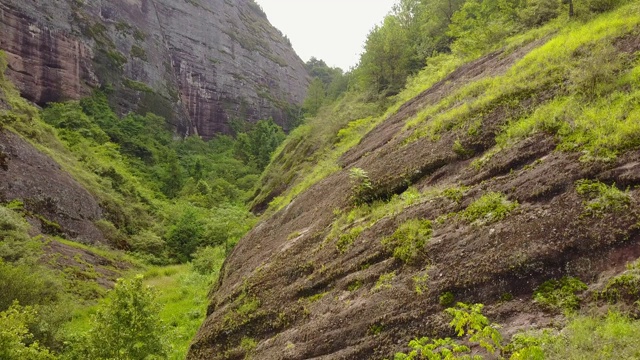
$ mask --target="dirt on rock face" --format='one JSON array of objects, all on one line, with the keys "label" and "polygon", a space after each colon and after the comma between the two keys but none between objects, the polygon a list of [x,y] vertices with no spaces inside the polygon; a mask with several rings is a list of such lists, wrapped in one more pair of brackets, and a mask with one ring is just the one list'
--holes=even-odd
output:
[{"label": "dirt on rock face", "polygon": [[[469,80],[503,71],[525,52],[505,56],[495,54],[467,65],[404,106],[341,158],[344,169],[317,183],[276,214],[260,223],[239,243],[225,263],[219,282],[211,295],[208,316],[192,344],[188,359],[243,359],[247,354],[258,359],[390,359],[396,351],[405,351],[410,339],[423,336],[453,336],[439,296],[451,292],[455,301],[486,304],[486,316],[502,325],[506,336],[523,329],[547,326],[557,321],[556,314],[547,312],[532,300],[533,291],[545,281],[572,275],[589,284],[596,284],[604,273],[617,273],[640,255],[640,189],[640,150],[631,151],[611,162],[580,162],[580,154],[556,151],[556,139],[547,134],[537,134],[489,157],[480,168],[470,165],[495,145],[495,138],[510,116],[499,107],[485,116],[479,133],[472,138],[456,132],[444,133],[436,141],[426,136],[406,145],[403,124],[421,109],[439,101],[445,92]],[[468,190],[458,199],[436,194],[394,213],[390,213],[357,235],[348,249],[339,250],[336,237],[329,236],[333,222],[352,208],[349,168],[360,167],[368,173],[374,188],[388,197],[400,193],[410,185],[421,191],[465,186]],[[407,263],[395,258],[381,243],[408,219],[432,219],[433,235],[417,258]],[[629,202],[623,210],[595,215],[585,214],[584,199],[576,190],[576,180],[593,179],[628,189]],[[459,214],[470,205],[489,192],[501,193],[518,206],[502,220],[491,222],[471,222]],[[458,153],[453,149],[456,141],[475,151],[470,155]],[[527,102],[545,101],[553,96],[553,89]],[[416,291],[416,275],[426,280],[420,295]],[[352,229],[357,223],[340,228],[342,235]]]},{"label": "dirt on rock face", "polygon": [[39,151],[30,144],[15,134],[7,131],[0,131],[0,201],[5,202],[16,200],[23,201],[25,209],[29,214],[30,221],[40,232],[63,235],[72,240],[85,243],[96,243],[105,241],[102,232],[94,225],[95,221],[102,218],[102,211],[96,199],[53,160]]}]

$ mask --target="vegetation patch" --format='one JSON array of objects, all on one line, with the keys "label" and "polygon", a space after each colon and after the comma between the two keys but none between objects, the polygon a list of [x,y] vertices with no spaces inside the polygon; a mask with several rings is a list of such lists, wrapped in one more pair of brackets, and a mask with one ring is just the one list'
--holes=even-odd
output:
[{"label": "vegetation patch", "polygon": [[425,246],[432,234],[433,230],[431,221],[422,219],[411,219],[399,226],[397,230],[390,236],[383,239],[382,244],[392,253],[394,257],[406,263],[414,262],[423,252]]},{"label": "vegetation patch", "polygon": [[484,224],[495,222],[503,219],[518,206],[517,202],[509,201],[505,195],[497,192],[488,192],[468,206],[465,210],[460,213],[460,216],[471,223]]},{"label": "vegetation patch", "polygon": [[640,301],[640,260],[633,263],[627,264],[627,270],[621,274],[610,279],[602,291],[596,293],[596,298],[604,299],[611,303],[625,302],[631,304]]},{"label": "vegetation patch", "polygon": [[376,292],[391,288],[393,280],[395,279],[396,273],[394,270],[393,272],[382,274],[377,281],[374,286],[371,290],[371,292]]},{"label": "vegetation patch", "polygon": [[606,213],[620,212],[628,208],[631,202],[631,197],[628,191],[623,191],[617,188],[615,184],[609,186],[598,181],[588,180],[580,180],[576,182],[576,192],[585,199],[583,203],[584,207],[583,215],[588,216],[602,217]]},{"label": "vegetation patch", "polygon": [[534,300],[541,305],[549,309],[555,309],[567,311],[574,311],[578,309],[581,301],[577,294],[587,290],[587,285],[578,279],[571,277],[564,277],[559,280],[549,280],[540,285],[534,292]]}]

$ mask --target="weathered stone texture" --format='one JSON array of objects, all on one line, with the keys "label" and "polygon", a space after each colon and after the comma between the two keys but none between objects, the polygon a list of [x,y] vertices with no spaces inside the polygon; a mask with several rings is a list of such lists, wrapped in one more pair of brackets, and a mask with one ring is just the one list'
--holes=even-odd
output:
[{"label": "weathered stone texture", "polygon": [[308,78],[304,65],[279,31],[272,27],[260,9],[250,0],[87,0],[83,2],[75,0],[0,0],[0,48],[7,53],[9,65],[8,75],[25,97],[37,103],[79,98],[90,93],[91,89],[100,85],[113,87],[112,102],[122,113],[151,111],[165,117],[183,134],[195,133],[208,138],[219,132],[230,132],[229,121],[235,119],[253,121],[270,117],[286,128],[290,119],[287,111],[290,104],[301,104],[306,93]]}]

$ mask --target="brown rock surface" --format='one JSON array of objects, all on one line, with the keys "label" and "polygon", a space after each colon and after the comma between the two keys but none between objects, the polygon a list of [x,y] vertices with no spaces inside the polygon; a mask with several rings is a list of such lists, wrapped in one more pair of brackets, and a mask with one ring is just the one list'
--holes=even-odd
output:
[{"label": "brown rock surface", "polygon": [[[60,231],[66,237],[75,241],[86,243],[94,243],[104,241],[103,235],[93,223],[102,217],[102,212],[96,199],[53,160],[39,151],[19,136],[3,130],[0,134],[0,150],[3,165],[0,169],[0,201],[5,202],[19,200],[23,202],[26,210],[32,217],[32,224],[44,232],[54,233]],[[59,228],[52,228],[49,223],[59,224]]]},{"label": "brown rock surface", "polygon": [[56,1],[41,0],[35,1],[0,0],[0,48],[8,53],[9,69],[7,74],[25,97],[37,103],[74,99],[90,94],[92,88],[101,85],[115,87],[110,99],[123,113],[134,111],[143,113],[150,111],[165,117],[183,134],[196,133],[207,139],[219,132],[230,132],[229,121],[236,119],[254,121],[271,117],[286,129],[290,122],[289,105],[301,103],[305,97],[308,78],[304,65],[279,31],[272,27],[259,7],[251,0],[228,1],[220,0],[176,1],[172,0]]},{"label": "brown rock surface", "polygon": [[[617,273],[640,255],[640,201],[639,150],[630,151],[610,163],[579,162],[580,154],[556,151],[557,139],[547,134],[537,134],[494,155],[480,167],[470,166],[496,144],[495,137],[510,118],[505,108],[498,106],[482,115],[482,125],[472,137],[465,129],[443,132],[436,140],[427,136],[405,145],[409,132],[403,126],[413,115],[471,81],[503,73],[540,42],[509,54],[498,52],[465,65],[412,100],[370,132],[338,161],[344,167],[295,197],[289,205],[265,219],[239,242],[225,263],[218,283],[212,294],[207,316],[192,345],[187,359],[242,359],[247,356],[258,359],[390,359],[396,351],[406,351],[409,340],[420,336],[437,337],[453,336],[439,296],[450,291],[457,301],[486,304],[486,315],[503,326],[506,335],[516,330],[548,326],[559,320],[532,300],[532,291],[546,280],[574,275],[592,286],[600,281],[603,273]],[[421,192],[435,193],[409,206],[394,210],[369,225],[370,214],[340,225],[338,235],[330,235],[334,222],[354,207],[349,198],[354,194],[348,172],[355,166],[366,171],[379,199],[388,199],[412,186]],[[598,216],[584,216],[584,199],[577,193],[575,184],[578,179],[596,179],[630,188],[628,208]],[[381,241],[409,219],[429,219],[433,225],[433,235],[411,263],[400,262]],[[492,223],[471,223],[458,214],[487,192],[499,192],[520,205],[505,218]],[[338,249],[339,236],[362,224],[363,230],[343,252]],[[558,89],[551,87],[522,100],[523,107],[551,98]],[[444,195],[441,190],[458,186],[468,186],[459,202]],[[388,287],[376,288],[376,284],[384,274],[391,274]],[[422,276],[427,286],[417,294],[415,276]],[[471,155],[453,151],[456,143],[474,151]],[[255,341],[256,347],[248,350],[246,338]]]}]

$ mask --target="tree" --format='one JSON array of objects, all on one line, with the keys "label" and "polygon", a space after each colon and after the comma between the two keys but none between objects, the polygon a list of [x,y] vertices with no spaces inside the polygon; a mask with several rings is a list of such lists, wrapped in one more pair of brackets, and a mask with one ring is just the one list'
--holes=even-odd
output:
[{"label": "tree", "polygon": [[254,125],[250,131],[238,134],[236,148],[237,155],[246,162],[254,162],[260,171],[269,164],[272,152],[276,149],[286,136],[281,128],[270,119],[268,120],[260,120]]},{"label": "tree", "polygon": [[139,275],[133,279],[127,280],[119,279],[115,287],[101,304],[93,320],[93,326],[86,339],[84,354],[87,358],[99,360],[105,359],[128,360],[163,359],[167,358],[167,345],[164,337],[165,329],[158,315],[160,309],[155,300],[155,292],[149,287],[143,285],[143,277]]},{"label": "tree", "polygon": [[325,86],[320,78],[316,77],[312,82],[309,88],[308,93],[303,105],[303,108],[306,114],[310,116],[315,116],[320,108],[323,104],[326,98]]},{"label": "tree", "polygon": [[53,360],[56,358],[45,348],[40,346],[37,342],[33,342],[33,336],[28,329],[29,325],[35,323],[37,314],[34,308],[29,306],[25,307],[20,306],[16,301],[14,304],[5,311],[0,312],[0,359],[33,360]]}]

